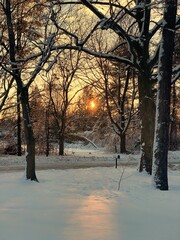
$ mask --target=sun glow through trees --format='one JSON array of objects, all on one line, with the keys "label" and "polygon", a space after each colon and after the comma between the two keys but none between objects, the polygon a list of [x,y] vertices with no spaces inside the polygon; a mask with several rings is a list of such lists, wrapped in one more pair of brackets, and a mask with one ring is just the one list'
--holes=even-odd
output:
[{"label": "sun glow through trees", "polygon": [[90,109],[93,110],[96,108],[96,104],[94,100],[91,100],[89,106],[90,104]]}]

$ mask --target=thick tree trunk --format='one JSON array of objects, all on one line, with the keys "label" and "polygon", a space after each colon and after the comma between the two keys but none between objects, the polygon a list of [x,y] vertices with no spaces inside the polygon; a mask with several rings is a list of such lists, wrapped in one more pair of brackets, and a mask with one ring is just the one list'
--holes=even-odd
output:
[{"label": "thick tree trunk", "polygon": [[120,153],[126,153],[126,135],[127,134],[123,133],[120,138]]},{"label": "thick tree trunk", "polygon": [[155,117],[155,110],[154,95],[152,90],[153,84],[151,79],[152,75],[152,71],[151,67],[148,62],[150,58],[149,47],[149,30],[150,22],[151,8],[149,8],[150,4],[151,4],[151,0],[139,0],[135,3],[142,7],[138,8],[136,13],[139,24],[140,41],[141,42],[136,49],[138,55],[139,65],[141,66],[141,70],[139,73],[138,81],[139,95],[140,119],[141,117],[141,153],[139,170],[140,172],[145,171],[149,174],[152,174],[152,170],[153,148],[154,135]]},{"label": "thick tree trunk", "polygon": [[153,149],[154,134],[155,120],[155,106],[152,89],[152,84],[150,80],[150,76],[147,80],[143,76],[139,76],[139,82],[138,80],[139,90],[139,105],[140,109],[141,125],[141,154],[139,170],[141,172],[145,170],[148,174],[152,174],[152,169]]},{"label": "thick tree trunk", "polygon": [[177,150],[178,146],[177,141],[177,117],[176,104],[177,100],[176,89],[175,82],[172,87],[172,108],[171,117],[170,128],[170,132],[169,149],[172,150]]},{"label": "thick tree trunk", "polygon": [[168,154],[169,132],[170,108],[171,79],[172,71],[172,62],[174,46],[175,25],[177,2],[177,0],[165,0],[165,6],[164,17],[165,25],[163,29],[162,36],[161,46],[159,59],[158,84],[157,104],[156,111],[156,118],[155,137],[154,141],[153,164],[153,176],[155,187],[161,190],[168,190]]},{"label": "thick tree trunk", "polygon": [[30,119],[30,109],[28,97],[28,90],[27,88],[23,88],[21,92],[21,102],[23,115],[24,123],[24,128],[26,143],[27,147],[26,160],[26,178],[34,181],[38,181],[35,172],[35,140],[34,138],[32,125]]}]

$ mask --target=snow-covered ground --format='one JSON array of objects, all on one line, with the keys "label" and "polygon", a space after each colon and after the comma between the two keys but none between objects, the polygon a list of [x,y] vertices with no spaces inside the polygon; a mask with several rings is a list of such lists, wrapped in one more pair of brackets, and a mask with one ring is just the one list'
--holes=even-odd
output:
[{"label": "snow-covered ground", "polygon": [[[114,167],[117,156],[117,154],[112,153],[108,152],[104,149],[96,149],[91,147],[87,148],[83,148],[79,145],[72,144],[68,146],[65,150],[65,156],[52,155],[48,157],[40,155],[36,157],[36,166],[38,170],[43,169],[61,169],[78,168],[91,167],[104,166],[108,167],[113,165]],[[2,155],[4,156],[0,156],[0,171],[17,170],[23,170],[25,167],[25,156],[20,157],[14,156]],[[118,158],[118,165],[127,165],[138,166],[140,155],[138,154],[120,154],[120,158]],[[172,168],[177,169],[175,168],[180,168],[180,151],[171,152],[170,150],[169,155],[169,164]]]},{"label": "snow-covered ground", "polygon": [[[24,171],[12,172],[0,172],[0,240],[86,240],[179,240],[180,238],[180,207],[179,203],[180,195],[180,170],[169,170],[169,179],[170,191],[159,191],[154,189],[151,183],[152,179],[148,176],[137,172],[136,164],[133,166],[122,166],[105,168],[101,167],[78,169],[54,170],[52,169],[37,171],[37,175],[40,182],[37,183],[25,180]],[[56,156],[50,158],[42,157],[37,157],[37,161],[41,164],[50,162],[56,165],[56,161],[74,162],[85,161],[83,162],[101,161],[103,156],[105,161],[114,161],[114,155],[110,154],[104,155],[96,152],[86,153],[81,151],[67,154],[63,160]],[[0,158],[0,165],[5,167],[23,164],[24,158],[17,158],[13,156]],[[180,161],[180,157],[179,152],[169,153],[170,162],[178,165]],[[128,162],[132,160],[137,163],[138,155],[122,155],[120,161]]]}]

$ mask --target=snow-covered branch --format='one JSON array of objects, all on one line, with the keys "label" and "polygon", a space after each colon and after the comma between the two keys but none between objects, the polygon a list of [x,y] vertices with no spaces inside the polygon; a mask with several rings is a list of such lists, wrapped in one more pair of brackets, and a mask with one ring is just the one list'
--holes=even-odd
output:
[{"label": "snow-covered branch", "polygon": [[81,0],[82,3],[88,8],[101,20],[102,20],[101,25],[102,29],[111,29],[119,36],[127,42],[129,51],[131,54],[131,61],[136,68],[140,70],[142,69],[139,67],[139,63],[137,55],[139,51],[139,44],[141,44],[141,43],[136,41],[138,40],[134,37],[128,34],[128,32],[123,29],[114,19],[110,18],[108,18],[101,12],[95,7],[92,5],[90,1],[86,0]]},{"label": "snow-covered branch", "polygon": [[129,42],[131,39],[129,35],[128,35],[126,31],[111,18],[108,18],[101,12],[95,7],[87,0],[81,0],[82,3],[88,8],[101,20],[102,20],[101,25],[102,28],[105,29],[109,29],[109,28],[113,30],[113,31],[124,39],[127,39]]},{"label": "snow-covered branch", "polygon": [[163,27],[164,23],[163,19],[159,20],[156,24],[154,21],[155,25],[149,32],[148,36],[149,40],[153,37],[160,28]]},{"label": "snow-covered branch", "polygon": [[32,73],[30,78],[27,84],[26,85],[27,89],[29,87],[34,80],[37,75],[42,69],[42,68],[45,64],[51,55],[51,51],[52,47],[54,44],[54,39],[55,35],[53,34],[49,36],[46,41],[46,46],[44,50],[42,51],[41,58],[38,63],[36,67]]}]

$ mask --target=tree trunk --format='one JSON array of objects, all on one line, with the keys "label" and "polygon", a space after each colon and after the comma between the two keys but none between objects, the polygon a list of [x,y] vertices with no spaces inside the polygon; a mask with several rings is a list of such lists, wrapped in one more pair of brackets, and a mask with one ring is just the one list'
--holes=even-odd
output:
[{"label": "tree trunk", "polygon": [[47,109],[46,112],[45,126],[46,140],[46,157],[50,156],[49,155],[50,146],[49,141],[49,131],[50,133],[49,124],[49,109]]},{"label": "tree trunk", "polygon": [[141,172],[145,170],[148,174],[152,175],[152,169],[153,149],[154,134],[155,120],[155,106],[152,89],[152,84],[150,80],[150,77],[146,79],[145,77],[141,76],[140,75],[138,80],[139,94],[139,102],[141,121],[141,154],[139,170]]},{"label": "tree trunk", "polygon": [[168,154],[169,132],[170,108],[171,79],[172,71],[172,64],[174,45],[175,25],[177,6],[177,0],[166,0],[165,3],[164,19],[165,25],[163,29],[162,35],[162,39],[160,49],[159,61],[158,78],[158,89],[156,111],[156,118],[155,137],[154,141],[153,162],[153,176],[155,187],[161,190],[168,190]]},{"label": "tree trunk", "polygon": [[172,87],[172,111],[171,115],[170,130],[170,134],[169,149],[172,150],[177,150],[178,146],[177,141],[177,117],[176,104],[177,100],[176,89],[175,82]]},{"label": "tree trunk", "polygon": [[21,144],[22,146],[21,135],[21,117],[20,104],[19,99],[20,101],[19,96],[19,90],[17,90],[17,154],[18,156],[22,156],[22,148]]},{"label": "tree trunk", "polygon": [[123,133],[120,137],[120,153],[126,153],[126,133]]},{"label": "tree trunk", "polygon": [[61,128],[59,132],[59,155],[64,155],[64,141],[65,137],[64,134],[65,136],[66,121],[66,110],[62,112],[61,123]]},{"label": "tree trunk", "polygon": [[35,172],[35,140],[34,138],[32,125],[30,119],[30,109],[28,95],[28,89],[24,87],[21,92],[21,102],[23,115],[24,123],[24,127],[26,143],[27,147],[26,160],[26,178],[34,181],[38,181]]},{"label": "tree trunk", "polygon": [[153,84],[151,79],[152,75],[152,71],[151,67],[148,62],[150,58],[149,47],[150,49],[149,42],[149,30],[150,22],[151,8],[148,7],[151,5],[151,0],[139,0],[135,3],[141,7],[137,9],[136,16],[138,20],[140,37],[141,44],[138,44],[138,47],[136,47],[136,51],[138,55],[139,65],[141,66],[141,70],[138,77],[139,99],[140,114],[141,122],[141,153],[139,170],[140,172],[145,171],[149,174],[152,174],[152,170],[153,148],[154,135],[155,119],[155,110],[154,95],[152,90]]},{"label": "tree trunk", "polygon": [[64,154],[64,132],[61,132],[59,135],[59,155],[63,156]]},{"label": "tree trunk", "polygon": [[[125,117],[125,110],[124,112],[125,106],[125,100],[127,93],[129,81],[130,74],[130,70],[128,68],[128,71],[126,81],[125,87],[122,97],[122,99],[119,99],[119,103],[121,115],[120,118],[120,129],[122,129],[122,131],[120,135],[120,153],[125,153],[126,151],[126,133],[125,129],[126,127],[125,120],[126,122]],[[119,98],[120,96],[120,90],[119,92]],[[119,85],[120,87],[120,83],[119,81]]]}]

